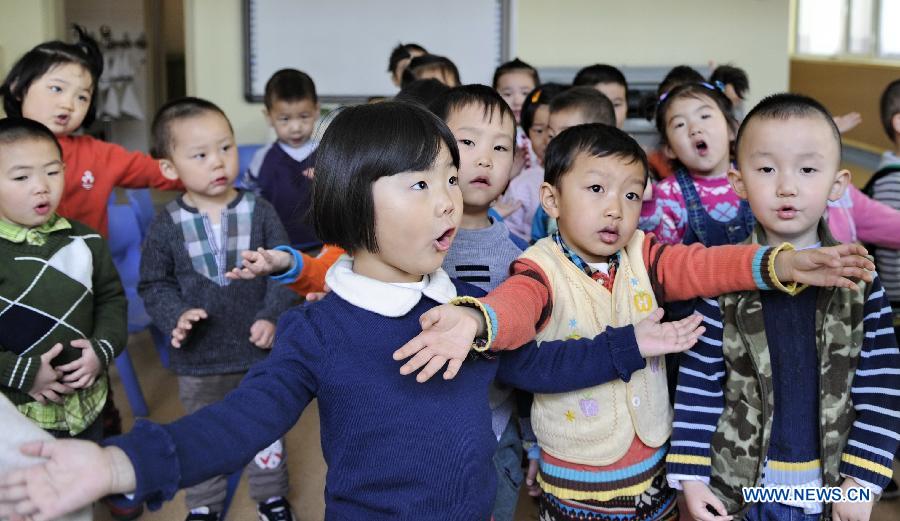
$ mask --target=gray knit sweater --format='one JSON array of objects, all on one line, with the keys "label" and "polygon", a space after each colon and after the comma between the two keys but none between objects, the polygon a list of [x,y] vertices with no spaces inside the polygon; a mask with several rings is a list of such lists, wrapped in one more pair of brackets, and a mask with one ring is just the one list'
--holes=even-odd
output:
[{"label": "gray knit sweater", "polygon": [[[197,263],[189,254],[189,246],[196,256],[197,248],[216,248],[202,232],[208,221],[179,197],[158,214],[150,227],[142,253],[139,292],[155,325],[167,334],[172,331],[182,313],[192,307],[207,310],[208,318],[196,323],[180,349],[170,348],[170,367],[177,374],[195,376],[244,372],[257,361],[265,357],[268,351],[258,348],[249,341],[251,325],[260,318],[277,323],[280,314],[299,301],[296,295],[287,288],[265,278],[250,280],[228,281],[220,276],[235,266],[225,266],[224,258],[233,263],[239,262],[241,249],[271,248],[288,243],[287,235],[273,207],[264,200],[244,192],[223,212],[222,223],[247,221],[244,240],[230,236],[226,241],[228,252],[216,258],[219,283],[197,269]],[[184,220],[192,217],[201,231],[199,242],[197,237],[186,238],[184,226],[174,219]],[[235,217],[232,213],[244,210],[248,215]],[[236,230],[222,230],[222,234],[234,235]]]},{"label": "gray knit sweater", "polygon": [[496,220],[489,227],[480,229],[459,229],[451,247],[442,265],[443,269],[452,277],[469,283],[489,292],[509,277],[509,265],[522,253],[522,249],[514,243],[509,230],[502,221]]}]

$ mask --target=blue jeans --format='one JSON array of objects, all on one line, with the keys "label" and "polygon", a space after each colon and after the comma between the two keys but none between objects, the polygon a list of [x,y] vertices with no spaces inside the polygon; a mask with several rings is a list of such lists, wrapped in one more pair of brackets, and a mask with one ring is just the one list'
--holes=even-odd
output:
[{"label": "blue jeans", "polygon": [[512,521],[517,505],[520,487],[524,479],[524,474],[522,470],[522,460],[523,450],[515,420],[511,418],[502,434],[493,457],[493,461],[497,475],[497,490],[493,514],[494,521]]},{"label": "blue jeans", "polygon": [[820,519],[821,514],[805,514],[802,508],[790,506],[774,502],[759,502],[752,505],[746,513],[744,517],[744,521],[816,521]]}]

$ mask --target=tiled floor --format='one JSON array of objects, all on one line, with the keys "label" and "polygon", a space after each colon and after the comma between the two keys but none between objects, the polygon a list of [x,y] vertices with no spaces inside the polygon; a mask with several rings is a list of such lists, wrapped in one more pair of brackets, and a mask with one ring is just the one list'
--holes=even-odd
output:
[{"label": "tiled floor", "polygon": [[[287,447],[292,486],[290,500],[300,521],[322,520],[324,515],[323,497],[325,470],[319,439],[318,410],[314,401],[287,436]],[[158,421],[170,421],[182,415],[183,410],[177,396],[177,385],[174,376],[162,366],[147,334],[143,333],[132,337],[129,346],[151,413],[151,418]],[[256,519],[255,504],[248,498],[246,481],[242,481],[228,515],[228,521],[250,521]],[[174,499],[157,512],[145,513],[141,520],[166,521],[180,521],[187,515],[181,494]],[[900,500],[877,504],[871,521],[900,521]],[[134,422],[118,375],[113,369],[113,381],[116,401],[123,415],[127,429]],[[538,521],[533,501],[523,494],[517,517],[518,521]],[[111,521],[109,514],[97,506],[95,521]]]}]

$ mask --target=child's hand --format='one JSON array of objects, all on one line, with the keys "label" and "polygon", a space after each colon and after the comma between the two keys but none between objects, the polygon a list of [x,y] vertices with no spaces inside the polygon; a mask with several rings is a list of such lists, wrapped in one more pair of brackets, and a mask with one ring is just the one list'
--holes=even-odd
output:
[{"label": "child's hand", "polygon": [[207,312],[200,308],[193,308],[184,312],[179,318],[176,326],[171,333],[171,345],[175,348],[181,348],[184,341],[187,337],[194,324],[199,321],[208,318]]},{"label": "child's hand", "polygon": [[273,342],[276,328],[275,324],[268,320],[261,319],[256,321],[251,325],[250,336],[250,342],[252,343],[261,349],[270,349]]},{"label": "child's hand", "polygon": [[67,513],[75,511],[104,496],[115,493],[126,493],[134,490],[136,481],[133,467],[124,452],[116,447],[101,448],[96,443],[78,440],[52,440],[27,443],[20,448],[22,453],[30,456],[44,458],[45,462],[0,476],[0,517],[19,515],[10,519],[27,519],[31,521],[42,521],[56,519]]},{"label": "child's hand", "polygon": [[89,340],[85,339],[76,339],[71,342],[72,346],[82,350],[81,357],[65,365],[57,367],[59,370],[65,373],[61,381],[74,389],[83,389],[91,387],[103,371],[103,367],[92,346]]},{"label": "child's hand", "polygon": [[472,343],[480,331],[485,328],[484,319],[480,311],[467,307],[445,304],[431,309],[420,317],[420,324],[424,331],[393,353],[394,360],[402,360],[414,356],[400,368],[401,375],[408,375],[424,367],[415,378],[420,383],[427,381],[447,363],[447,368],[443,375],[445,381],[454,378],[471,349]]},{"label": "child's hand", "polygon": [[[689,512],[696,521],[724,521],[731,520],[734,516],[727,515],[727,511],[722,503],[709,488],[706,484],[701,481],[681,481],[684,491],[685,500]],[[717,514],[711,513],[708,509],[712,508]]]},{"label": "child's hand", "polygon": [[525,485],[528,495],[532,497],[540,497],[542,490],[536,478],[539,468],[539,460],[535,459],[530,459],[529,462],[525,481]]},{"label": "child's hand", "polygon": [[824,287],[834,286],[855,289],[857,285],[850,279],[862,279],[870,283],[873,279],[872,271],[875,267],[872,261],[865,257],[868,252],[863,246],[856,244],[843,244],[836,246],[796,251],[782,251],[776,256],[775,263],[776,275],[780,281],[792,281],[803,284]]},{"label": "child's hand", "polygon": [[[833,504],[832,517],[834,521],[867,521],[870,519],[874,501],[867,502],[841,502]],[[844,497],[847,497],[847,490],[850,488],[859,488],[863,487],[851,478],[846,477],[841,484],[841,488],[844,493]]]},{"label": "child's hand", "polygon": [[523,203],[519,200],[511,198],[506,198],[500,197],[492,204],[492,208],[504,219],[523,206]]},{"label": "child's hand", "polygon": [[275,273],[288,270],[292,264],[293,256],[286,252],[279,250],[267,250],[261,247],[254,251],[250,250],[241,252],[243,268],[234,268],[225,275],[227,279],[236,280],[242,279],[249,280],[257,277],[266,276]]},{"label": "child's hand", "polygon": [[307,293],[304,298],[306,302],[310,303],[320,301],[331,291],[330,287],[326,283],[324,286],[324,291],[320,292],[315,292]]},{"label": "child's hand", "polygon": [[862,117],[860,113],[856,112],[852,112],[833,117],[836,126],[841,134],[848,132],[859,125],[862,121]]},{"label": "child's hand", "polygon": [[312,180],[313,179],[315,175],[314,169],[313,167],[305,169],[302,173],[302,175],[308,179]]},{"label": "child's hand", "polygon": [[647,358],[659,356],[669,353],[681,352],[691,348],[705,331],[705,327],[701,326],[702,318],[698,313],[674,322],[659,323],[663,316],[663,310],[658,308],[634,326],[634,334],[642,357]]},{"label": "child's hand", "polygon": [[63,345],[58,343],[49,350],[40,356],[40,366],[28,394],[38,402],[45,405],[48,401],[60,404],[63,400],[62,395],[72,394],[75,391],[71,387],[59,381],[63,373],[58,368],[54,368],[51,364],[52,360],[58,356],[63,350]]}]

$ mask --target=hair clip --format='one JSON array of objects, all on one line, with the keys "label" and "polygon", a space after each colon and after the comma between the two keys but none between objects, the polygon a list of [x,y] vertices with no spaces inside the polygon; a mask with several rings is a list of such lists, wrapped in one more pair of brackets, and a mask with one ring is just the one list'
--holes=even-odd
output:
[{"label": "hair clip", "polygon": [[531,103],[533,104],[537,103],[540,98],[542,93],[542,89],[537,89],[531,97]]}]

